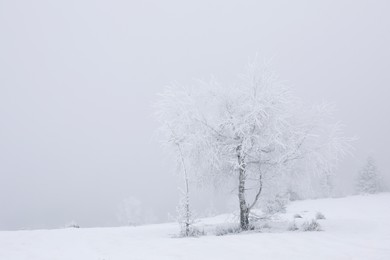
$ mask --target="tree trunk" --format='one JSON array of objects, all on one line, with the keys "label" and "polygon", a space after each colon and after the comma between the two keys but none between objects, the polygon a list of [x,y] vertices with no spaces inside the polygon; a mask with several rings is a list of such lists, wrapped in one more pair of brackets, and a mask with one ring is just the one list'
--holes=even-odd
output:
[{"label": "tree trunk", "polygon": [[237,147],[238,158],[239,168],[239,183],[238,194],[240,210],[240,226],[242,230],[248,230],[249,228],[249,208],[246,201],[245,194],[246,172],[246,166],[244,160],[244,159],[241,154],[241,145]]},{"label": "tree trunk", "polygon": [[185,236],[189,236],[190,234],[190,224],[191,226],[190,220],[191,216],[190,209],[189,194],[188,185],[188,181],[186,181],[186,185],[187,189],[186,190],[186,194],[185,217]]},{"label": "tree trunk", "polygon": [[242,171],[240,171],[239,178],[239,193],[238,193],[240,208],[240,226],[242,230],[248,230],[249,228],[249,209],[246,203],[245,192],[245,173]]},{"label": "tree trunk", "polygon": [[183,169],[185,186],[185,204],[184,209],[185,211],[184,216],[185,214],[184,227],[184,233],[186,237],[190,236],[191,217],[190,204],[190,198],[189,183],[189,179],[186,167],[185,168],[185,163],[183,154],[181,148],[179,144],[177,144],[177,145],[181,160]]}]

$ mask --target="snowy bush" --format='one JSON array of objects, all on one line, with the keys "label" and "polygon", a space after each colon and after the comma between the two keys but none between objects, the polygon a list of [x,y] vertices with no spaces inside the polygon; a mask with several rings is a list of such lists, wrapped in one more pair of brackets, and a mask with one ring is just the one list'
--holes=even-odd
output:
[{"label": "snowy bush", "polygon": [[314,219],[310,222],[306,221],[302,224],[301,229],[303,231],[321,231],[321,227],[319,223]]},{"label": "snowy bush", "polygon": [[324,219],[325,219],[325,217],[323,213],[319,212],[316,213],[316,218],[317,220]]},{"label": "snowy bush", "polygon": [[294,217],[295,218],[301,218],[303,217],[299,214],[295,214]]},{"label": "snowy bush", "polygon": [[290,223],[289,224],[287,229],[289,230],[287,231],[294,231],[298,230],[298,228],[295,221],[294,221]]},{"label": "snowy bush", "polygon": [[286,196],[278,195],[273,199],[268,199],[264,204],[262,208],[263,212],[267,215],[272,215],[278,213],[285,213],[286,211],[286,207],[289,201],[288,197]]},{"label": "snowy bush", "polygon": [[216,227],[215,231],[215,235],[218,236],[222,236],[230,234],[236,234],[241,232],[241,229],[239,225],[235,224],[227,224],[225,225],[221,225]]},{"label": "snowy bush", "polygon": [[80,228],[80,226],[74,221],[72,221],[66,225],[66,228]]},{"label": "snowy bush", "polygon": [[182,238],[187,237],[198,237],[206,235],[206,232],[202,229],[196,228],[198,227],[191,226],[187,229],[189,230],[183,229],[181,229],[179,236],[180,237]]}]

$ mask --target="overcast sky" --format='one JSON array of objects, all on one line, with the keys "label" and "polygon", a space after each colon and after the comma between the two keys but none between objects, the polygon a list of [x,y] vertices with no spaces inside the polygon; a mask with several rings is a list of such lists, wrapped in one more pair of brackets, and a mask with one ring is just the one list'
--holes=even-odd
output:
[{"label": "overcast sky", "polygon": [[177,182],[167,157],[153,137],[157,125],[153,118],[152,102],[163,87],[174,81],[187,84],[196,78],[206,78],[212,75],[224,81],[232,81],[236,75],[244,70],[248,60],[258,53],[260,57],[273,60],[273,66],[282,79],[287,80],[301,98],[310,103],[325,101],[335,104],[337,108],[336,119],[346,124],[346,135],[360,137],[355,143],[355,156],[344,161],[340,173],[346,175],[346,187],[369,153],[374,156],[382,173],[389,176],[390,114],[390,1],[382,1],[243,1],[220,0],[174,1],[76,0],[56,1],[0,0],[0,229],[43,228],[60,227],[73,220],[84,226],[117,225],[116,208],[121,199],[132,196],[137,197],[163,220],[175,207],[178,199]]}]

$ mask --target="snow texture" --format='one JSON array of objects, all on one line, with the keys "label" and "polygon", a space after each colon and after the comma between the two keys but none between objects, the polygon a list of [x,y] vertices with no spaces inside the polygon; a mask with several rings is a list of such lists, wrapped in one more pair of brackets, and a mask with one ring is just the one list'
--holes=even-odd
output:
[{"label": "snow texture", "polygon": [[[390,193],[381,193],[373,195],[361,195],[344,198],[311,200],[294,202],[287,207],[287,212],[279,216],[279,220],[271,222],[271,226],[277,223],[290,223],[294,221],[294,216],[298,214],[303,217],[295,219],[298,228],[304,221],[310,221],[315,218],[317,212],[323,213],[327,219],[317,220],[321,226],[322,231],[316,232],[289,231],[285,228],[265,230],[261,232],[249,232],[237,234],[218,236],[211,234],[197,238],[173,238],[178,232],[178,227],[175,223],[130,227],[108,228],[82,228],[78,229],[70,228],[56,230],[14,231],[0,231],[0,259],[9,260],[79,260],[111,260],[130,259],[134,260],[149,259],[169,260],[182,259],[228,260],[233,259],[369,259],[390,259]],[[197,225],[206,229],[233,222],[234,218],[230,215],[221,215],[213,218],[204,219]]]}]

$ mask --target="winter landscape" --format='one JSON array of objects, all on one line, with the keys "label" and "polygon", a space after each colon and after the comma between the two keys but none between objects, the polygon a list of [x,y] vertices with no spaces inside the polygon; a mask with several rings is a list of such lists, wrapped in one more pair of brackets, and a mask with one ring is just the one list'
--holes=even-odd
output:
[{"label": "winter landscape", "polygon": [[390,143],[389,99],[390,35],[390,4],[386,1],[244,1],[109,1],[4,1],[0,4],[0,260],[20,260],[213,259],[390,259],[390,169],[388,159]]},{"label": "winter landscape", "polygon": [[[390,216],[390,210],[388,206],[390,193],[366,196],[356,196],[345,198],[310,200],[291,203],[286,213],[271,221],[269,227],[264,227],[260,230],[241,234],[227,235],[218,234],[218,228],[222,230],[237,223],[233,216],[223,215],[204,219],[195,225],[209,234],[203,237],[182,239],[172,237],[177,234],[177,223],[147,225],[135,227],[69,229],[22,231],[0,232],[0,240],[2,247],[0,253],[1,259],[29,259],[33,260],[60,259],[210,259],[250,259],[254,258],[275,259],[387,259],[390,253],[389,242],[390,227],[387,223]],[[302,219],[295,219],[297,226],[301,227],[302,222],[314,220],[319,208],[326,218],[318,220],[323,230],[318,232],[286,231],[288,226],[292,223],[296,214],[302,215]],[[366,208],[362,213],[361,207]]]}]

